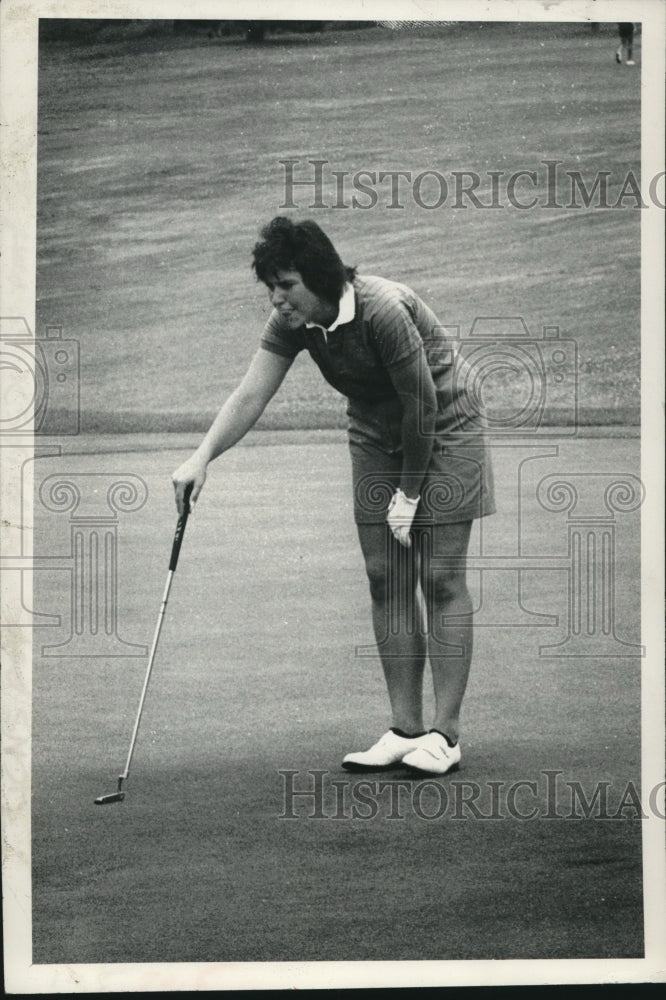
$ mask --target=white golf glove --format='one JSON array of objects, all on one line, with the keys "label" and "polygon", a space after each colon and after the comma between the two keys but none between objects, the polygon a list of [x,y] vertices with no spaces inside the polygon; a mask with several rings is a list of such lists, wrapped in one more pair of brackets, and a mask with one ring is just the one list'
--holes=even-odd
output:
[{"label": "white golf glove", "polygon": [[389,504],[387,515],[387,523],[395,538],[405,547],[411,547],[410,529],[421,497],[413,499],[408,498],[401,489],[397,489]]}]

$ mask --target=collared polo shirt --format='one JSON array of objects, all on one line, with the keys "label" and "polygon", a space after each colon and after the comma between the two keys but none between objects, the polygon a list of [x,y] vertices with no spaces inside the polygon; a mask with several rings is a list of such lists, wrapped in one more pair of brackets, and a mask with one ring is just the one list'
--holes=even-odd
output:
[{"label": "collared polo shirt", "polygon": [[301,350],[307,350],[329,383],[349,399],[373,403],[398,398],[390,373],[415,360],[417,352],[424,352],[436,384],[443,369],[450,371],[453,360],[453,347],[436,315],[410,287],[380,277],[357,275],[341,299],[337,321],[326,331],[318,325],[302,325],[292,331],[276,309],[270,315],[261,340],[261,347],[283,357],[294,358]]},{"label": "collared polo shirt", "polygon": [[328,341],[328,333],[336,330],[338,326],[344,323],[349,323],[354,319],[355,313],[355,298],[353,286],[349,283],[346,283],[340,301],[338,315],[333,324],[327,328],[315,323],[305,323],[306,328],[310,329],[317,328],[322,330],[326,341]]}]

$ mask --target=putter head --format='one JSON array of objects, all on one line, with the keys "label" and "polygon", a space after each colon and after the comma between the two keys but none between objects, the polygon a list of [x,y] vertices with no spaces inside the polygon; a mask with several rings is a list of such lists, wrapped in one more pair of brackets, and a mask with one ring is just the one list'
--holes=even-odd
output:
[{"label": "putter head", "polygon": [[125,796],[125,792],[116,792],[105,795],[99,797],[94,800],[96,804],[100,805],[105,804],[109,804],[114,802],[123,801]]},{"label": "putter head", "polygon": [[94,802],[99,805],[108,804],[124,800],[125,794],[122,790],[122,784],[124,779],[124,775],[119,777],[118,782],[118,787],[116,792],[101,796],[95,799]]}]

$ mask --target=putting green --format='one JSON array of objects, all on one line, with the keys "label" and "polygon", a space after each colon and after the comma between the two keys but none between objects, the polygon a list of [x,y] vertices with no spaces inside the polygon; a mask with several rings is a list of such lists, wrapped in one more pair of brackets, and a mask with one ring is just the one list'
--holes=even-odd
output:
[{"label": "putting green", "polygon": [[[33,910],[35,963],[638,957],[642,949],[640,824],[631,805],[619,812],[622,794],[639,776],[640,659],[539,655],[539,646],[559,642],[566,635],[567,573],[544,566],[523,574],[522,605],[534,614],[558,614],[560,622],[543,627],[480,627],[464,714],[462,771],[436,782],[408,780],[393,771],[383,787],[361,784],[381,776],[347,775],[339,765],[344,752],[373,741],[389,724],[380,663],[357,649],[371,642],[368,596],[350,509],[348,457],[343,443],[263,445],[240,446],[216,463],[188,528],[174,581],[124,803],[97,807],[93,798],[114,788],[125,759],[145,669],[146,657],[40,655],[42,649],[70,636],[70,572],[44,568],[36,574],[35,610],[62,615],[62,625],[35,629],[33,769]],[[118,516],[118,635],[126,642],[149,644],[159,608],[175,521],[169,474],[187,450],[95,454],[94,439],[89,453],[37,461],[36,482],[62,474],[100,493],[105,477],[141,476],[149,490],[142,509]],[[635,472],[635,440],[559,440],[560,455],[531,462],[538,472]],[[617,635],[638,642],[638,512],[617,515]],[[523,555],[560,556],[567,551],[566,518],[538,510],[532,498],[537,476],[523,481]],[[484,552],[499,554],[514,547],[517,499],[504,462],[499,482],[499,513],[484,522]],[[70,516],[37,506],[36,551],[58,558],[70,552]],[[511,576],[490,576],[484,592],[485,620],[507,621]],[[599,782],[608,782],[607,818],[585,817],[571,787],[577,783],[589,802]],[[311,789],[321,779],[322,799],[290,794]],[[479,600],[479,573],[471,573],[472,589]]]}]

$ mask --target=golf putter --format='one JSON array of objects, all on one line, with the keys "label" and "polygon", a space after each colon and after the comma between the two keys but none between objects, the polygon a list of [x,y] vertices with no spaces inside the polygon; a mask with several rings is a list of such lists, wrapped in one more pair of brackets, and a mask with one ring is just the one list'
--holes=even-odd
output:
[{"label": "golf putter", "polygon": [[182,515],[178,519],[174,537],[166,585],[160,609],[139,704],[124,771],[119,777],[116,791],[99,797],[94,800],[96,804],[100,805],[123,801],[125,796],[123,784],[127,781],[150,677],[153,665],[173,577],[177,564],[180,550],[189,514],[189,501],[194,484],[189,484],[184,493],[184,506]]}]

